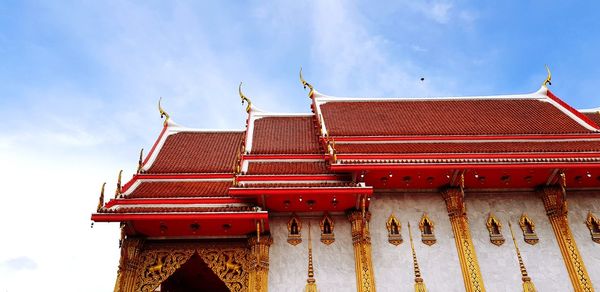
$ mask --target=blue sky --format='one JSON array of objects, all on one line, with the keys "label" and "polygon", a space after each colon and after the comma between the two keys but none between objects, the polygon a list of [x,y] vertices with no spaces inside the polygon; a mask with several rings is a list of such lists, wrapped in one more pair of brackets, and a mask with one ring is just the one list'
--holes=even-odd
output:
[{"label": "blue sky", "polygon": [[[237,94],[237,85],[244,80],[244,91],[259,108],[270,111],[309,112],[309,101],[298,80],[298,68],[303,65],[305,78],[322,93],[339,96],[443,96],[523,93],[536,91],[545,77],[544,63],[549,65],[553,73],[552,91],[576,108],[600,107],[595,85],[600,81],[600,22],[598,1],[455,1],[451,0],[401,1],[213,1],[208,3],[177,1],[4,1],[0,5],[0,117],[0,156],[4,203],[0,205],[0,219],[8,242],[0,252],[0,291],[39,291],[41,287],[60,287],[64,291],[107,291],[112,288],[118,257],[116,226],[99,224],[89,229],[89,215],[95,207],[101,183],[107,180],[112,191],[118,170],[123,168],[128,178],[135,169],[139,148],[150,148],[162,125],[155,105],[159,97],[164,97],[164,106],[175,121],[188,127],[241,129],[246,115]],[[74,281],[62,281],[69,274],[79,275]]]}]

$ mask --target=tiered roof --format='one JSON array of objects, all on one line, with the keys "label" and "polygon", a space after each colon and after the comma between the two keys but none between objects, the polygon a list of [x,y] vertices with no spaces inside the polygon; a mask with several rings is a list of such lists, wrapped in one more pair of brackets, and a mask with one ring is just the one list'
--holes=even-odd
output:
[{"label": "tiered roof", "polygon": [[[168,121],[138,173],[123,188],[118,197],[105,204],[92,218],[97,221],[130,221],[128,232],[152,236],[238,236],[255,232],[257,222],[261,231],[268,230],[268,212],[342,211],[360,206],[361,200],[367,200],[376,188],[434,188],[453,183],[459,173],[471,173],[465,183],[479,187],[533,187],[537,184],[551,182],[559,171],[569,171],[570,183],[585,187],[598,187],[600,183],[600,114],[598,109],[576,111],[543,87],[535,93],[519,95],[425,98],[355,98],[333,97],[311,91],[313,114],[285,114],[265,113],[249,105],[246,131],[209,131],[189,129]],[[204,227],[189,229],[196,224]],[[166,223],[166,217],[175,220]]]},{"label": "tiered roof", "polygon": [[92,218],[97,221],[129,221],[128,233],[153,237],[222,236],[239,236],[255,231],[257,221],[263,228],[268,230],[267,213],[256,206],[252,201],[230,197],[227,192],[233,184],[234,172],[244,136],[244,131],[206,131],[183,128],[169,120],[155,145],[137,174],[126,184],[117,197],[106,204]]}]

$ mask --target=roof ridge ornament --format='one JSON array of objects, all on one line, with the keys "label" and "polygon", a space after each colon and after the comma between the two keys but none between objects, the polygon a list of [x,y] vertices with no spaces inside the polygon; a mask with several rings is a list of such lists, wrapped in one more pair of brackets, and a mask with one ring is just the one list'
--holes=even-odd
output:
[{"label": "roof ridge ornament", "polygon": [[300,81],[303,86],[303,87],[305,90],[308,86],[309,90],[308,97],[311,98],[314,92],[314,90],[313,86],[304,79],[302,73],[302,67],[300,67],[299,78],[300,76]]},{"label": "roof ridge ornament", "polygon": [[168,125],[169,118],[170,120],[170,115],[162,108],[161,103],[162,97],[160,97],[158,103],[158,108],[160,115],[161,118],[165,118],[163,125],[166,126]]},{"label": "roof ridge ornament", "polygon": [[551,72],[548,66],[549,65],[545,65],[545,66],[547,73],[547,78],[545,80],[542,84],[542,86],[547,88],[547,85],[552,85],[551,80],[552,77]]},{"label": "roof ridge ornament", "polygon": [[122,178],[122,174],[123,170],[120,170],[118,176],[117,186],[115,192],[115,198],[119,198],[118,197],[122,192],[122,183],[121,185]]},{"label": "roof ridge ornament", "polygon": [[100,211],[104,204],[104,194],[106,183],[105,181],[102,185],[101,189],[101,193],[99,199],[98,205],[97,207],[97,211]]},{"label": "roof ridge ornament", "polygon": [[142,172],[143,164],[143,149],[144,151],[143,147],[140,151],[139,157],[138,164],[137,172],[138,174]]},{"label": "roof ridge ornament", "polygon": [[252,103],[250,99],[248,98],[243,94],[241,89],[243,82],[240,82],[238,89],[241,100],[242,105],[245,103],[243,102],[247,102],[246,111],[247,112],[249,113],[251,109],[252,105]]}]

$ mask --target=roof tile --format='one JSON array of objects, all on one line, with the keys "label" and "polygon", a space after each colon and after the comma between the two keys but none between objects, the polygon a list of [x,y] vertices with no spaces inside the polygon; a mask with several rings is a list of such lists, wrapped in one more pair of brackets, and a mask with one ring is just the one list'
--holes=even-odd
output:
[{"label": "roof tile", "polygon": [[599,127],[600,127],[600,110],[599,112],[589,113],[584,113],[584,115],[585,115],[591,120]]},{"label": "roof tile", "polygon": [[336,101],[328,102],[320,106],[327,130],[330,136],[368,136],[391,135],[437,135],[536,134],[588,133],[591,132],[549,103],[534,99],[472,99],[440,100],[432,99],[430,100],[357,101]]},{"label": "roof tile", "polygon": [[330,173],[325,162],[250,162],[247,174],[257,175],[262,174],[323,174]]},{"label": "roof tile", "polygon": [[168,136],[156,159],[147,172],[148,173],[231,173],[234,171],[234,165],[243,141],[244,132],[181,132]]},{"label": "roof tile", "polygon": [[319,146],[319,141],[312,116],[302,117],[265,117],[256,120],[254,124],[253,144],[251,152],[254,154],[312,154],[321,153],[321,149]]},{"label": "roof tile", "polygon": [[181,197],[211,197],[226,196],[228,189],[232,185],[232,181],[163,181],[159,182],[143,182],[126,198],[158,198]]}]

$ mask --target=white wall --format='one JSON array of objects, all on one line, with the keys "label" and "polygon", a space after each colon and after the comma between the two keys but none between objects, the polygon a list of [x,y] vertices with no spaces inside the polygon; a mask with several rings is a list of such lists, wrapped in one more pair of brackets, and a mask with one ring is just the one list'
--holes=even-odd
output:
[{"label": "white wall", "polygon": [[[472,235],[485,285],[488,292],[503,291],[522,291],[520,271],[516,254],[508,226],[507,221],[510,220],[526,267],[538,291],[573,291],[571,283],[559,248],[550,223],[546,214],[541,198],[535,192],[515,193],[487,193],[467,192],[465,200]],[[491,210],[503,224],[502,233],[507,241],[499,247],[491,243],[486,225],[487,217]],[[535,245],[531,245],[524,242],[522,232],[518,224],[518,220],[525,211],[535,224],[539,242]]]},{"label": "white wall", "polygon": [[[410,219],[415,244],[415,247],[423,278],[429,291],[464,291],[464,286],[456,249],[449,220],[444,202],[440,194],[431,194],[415,193],[411,194],[399,193],[376,193],[371,203],[370,210],[372,215],[370,226],[372,241],[375,279],[378,292],[397,291],[414,291],[414,275],[407,223]],[[437,243],[429,247],[422,243],[418,224],[423,212],[427,212],[430,218],[434,223]],[[402,227],[401,233],[404,241],[400,246],[394,246],[388,242],[386,222],[392,211],[401,223]]]},{"label": "white wall", "polygon": [[[346,291],[351,292],[356,291],[356,287],[353,246],[352,244],[350,223],[345,216],[332,216],[334,223],[335,242],[330,245],[323,244],[320,240],[320,230],[319,226],[320,218],[311,218],[311,227],[313,251],[313,259],[316,283],[319,291]],[[302,291],[306,285],[308,260],[308,225],[307,218],[300,217],[302,224],[302,243],[295,246],[290,245],[287,241],[287,217],[271,217],[270,222],[270,228],[274,241],[270,249],[269,286],[269,290],[275,292],[291,291],[295,292]]]},{"label": "white wall", "polygon": [[584,262],[593,285],[596,290],[600,290],[600,244],[593,242],[589,230],[585,224],[588,212],[590,211],[600,218],[600,191],[586,191],[584,192],[573,192],[568,194],[567,199],[569,211],[569,223]]},{"label": "white wall", "polygon": [[[572,286],[550,223],[546,215],[541,198],[534,192],[504,192],[496,193],[468,191],[465,199],[470,228],[487,292],[520,291],[522,283],[517,259],[507,222],[511,220],[525,265],[538,291],[573,291]],[[397,193],[376,193],[371,203],[371,216],[370,228],[372,241],[374,273],[378,292],[397,291],[414,291],[414,277],[407,225],[410,220],[415,242],[415,247],[423,278],[429,291],[465,291],[453,235],[444,202],[439,193]],[[334,216],[336,241],[330,247],[321,243],[317,217],[312,219],[313,253],[316,279],[319,291],[356,291],[353,249],[351,239],[350,225],[345,216]],[[274,240],[270,250],[269,291],[302,291],[306,283],[307,273],[307,218],[301,218],[303,225],[302,234],[303,242],[295,247],[287,243],[287,217],[272,217],[269,222]],[[600,244],[594,243],[584,222],[589,210],[600,216],[600,192],[571,192],[568,197],[570,225],[595,289],[600,289]],[[502,233],[506,241],[500,247],[491,244],[485,223],[491,210],[502,223]],[[525,211],[536,225],[536,231],[540,240],[535,246],[524,242],[518,220]],[[436,244],[429,246],[422,243],[418,223],[424,211],[435,223]],[[392,212],[401,221],[404,242],[398,246],[390,244],[387,237],[386,221]]]}]

